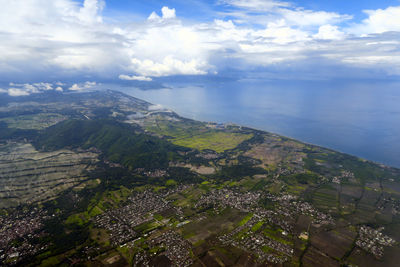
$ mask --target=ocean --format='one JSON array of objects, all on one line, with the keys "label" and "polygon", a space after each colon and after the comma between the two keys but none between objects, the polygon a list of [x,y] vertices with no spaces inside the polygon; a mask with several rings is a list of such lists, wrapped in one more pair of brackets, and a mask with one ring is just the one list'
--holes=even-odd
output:
[{"label": "ocean", "polygon": [[354,82],[342,81],[338,82],[326,81],[270,81],[250,80],[228,81],[194,82],[187,81],[174,83],[170,81],[164,84],[168,88],[154,89],[141,89],[137,87],[121,86],[116,89],[131,95],[173,110],[182,116],[203,121],[211,121],[225,123],[229,122],[264,130],[297,139],[301,141],[318,145],[396,167],[400,167],[400,82],[392,81],[370,81]]}]

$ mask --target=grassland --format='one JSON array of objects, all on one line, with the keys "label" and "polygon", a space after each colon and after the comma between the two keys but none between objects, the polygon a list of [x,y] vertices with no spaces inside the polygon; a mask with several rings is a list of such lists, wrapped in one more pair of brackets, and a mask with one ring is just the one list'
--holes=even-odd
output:
[{"label": "grassland", "polygon": [[254,135],[250,134],[245,134],[232,131],[212,129],[208,128],[203,124],[198,122],[193,122],[187,123],[165,120],[161,118],[156,119],[156,126],[153,125],[146,128],[147,130],[163,136],[167,136],[173,144],[200,150],[200,151],[210,149],[220,153],[236,147],[244,141],[249,139]]},{"label": "grassland", "polygon": [[206,149],[210,149],[215,151],[219,153],[223,152],[226,150],[232,149],[244,141],[250,139],[253,135],[234,133],[230,133],[214,131],[210,131],[203,134],[193,136],[180,139],[173,139],[172,142],[177,145],[193,148],[201,151]]}]

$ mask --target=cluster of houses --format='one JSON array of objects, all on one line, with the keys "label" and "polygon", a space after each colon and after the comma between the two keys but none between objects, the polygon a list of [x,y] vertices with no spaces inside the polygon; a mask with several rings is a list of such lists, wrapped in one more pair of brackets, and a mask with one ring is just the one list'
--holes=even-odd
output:
[{"label": "cluster of houses", "polygon": [[382,257],[384,253],[384,246],[392,246],[396,243],[395,240],[386,235],[382,234],[383,228],[374,229],[368,226],[361,226],[359,230],[359,235],[357,240],[356,245],[362,249],[373,254],[378,259]]},{"label": "cluster of houses", "polygon": [[[0,266],[4,263],[8,263],[10,264],[18,262],[19,260],[35,254],[47,248],[43,245],[32,242],[32,240],[42,237],[45,233],[41,230],[43,226],[43,221],[51,217],[43,210],[38,208],[34,208],[29,211],[18,210],[6,216],[0,216]],[[19,242],[15,243],[16,239]]]}]

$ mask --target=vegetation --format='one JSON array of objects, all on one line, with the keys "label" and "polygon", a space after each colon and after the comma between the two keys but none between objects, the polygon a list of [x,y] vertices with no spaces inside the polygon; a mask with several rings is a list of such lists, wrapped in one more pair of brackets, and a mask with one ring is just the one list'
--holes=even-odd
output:
[{"label": "vegetation", "polygon": [[[83,265],[143,265],[137,258],[147,258],[154,265],[165,266],[172,249],[184,248],[189,258],[198,266],[271,264],[271,258],[287,266],[374,265],[396,266],[393,261],[400,250],[398,244],[379,247],[373,251],[359,244],[361,228],[377,234],[364,240],[367,245],[384,236],[400,241],[400,170],[375,164],[352,156],[256,130],[234,126],[222,127],[182,118],[172,112],[148,111],[149,103],[112,92],[73,95],[54,94],[45,99],[39,95],[15,101],[36,101],[34,106],[22,105],[7,112],[0,112],[0,158],[2,181],[0,186],[4,196],[2,203],[10,201],[11,186],[16,186],[21,193],[16,199],[20,200],[28,189],[38,195],[47,197],[32,203],[0,210],[1,220],[7,220],[3,227],[13,229],[12,233],[20,233],[19,225],[35,225],[30,221],[22,221],[40,211],[44,218],[33,233],[12,239],[5,248],[8,252],[27,243],[44,249],[17,259],[19,265],[28,266],[72,265],[77,261]],[[70,180],[60,179],[59,173],[70,174],[71,168],[75,171]],[[97,218],[111,218],[104,224],[98,224]],[[0,260],[0,265],[7,265],[15,259]],[[381,258],[376,255],[381,250],[385,252]],[[27,190],[20,190],[20,184],[26,186]],[[8,102],[0,99],[0,106]]]},{"label": "vegetation", "polygon": [[251,138],[251,135],[242,134],[236,133],[229,133],[218,131],[211,131],[203,134],[197,135],[190,137],[178,139],[173,139],[172,142],[177,145],[188,147],[200,150],[210,149],[215,151],[219,153],[223,152],[227,150],[235,148],[237,145],[250,138]]},{"label": "vegetation", "polygon": [[46,129],[34,143],[37,148],[48,151],[67,147],[76,148],[80,147],[88,149],[94,147],[102,151],[105,157],[112,162],[120,163],[124,166],[132,170],[136,168],[144,168],[148,169],[167,168],[169,161],[178,159],[179,155],[176,152],[183,149],[158,138],[146,135],[142,133],[138,133],[139,128],[111,120],[93,120],[89,121],[77,120],[68,120]]},{"label": "vegetation", "polygon": [[156,126],[151,126],[147,127],[148,130],[170,138],[171,142],[177,145],[196,149],[201,151],[208,149],[213,150],[219,153],[236,147],[243,142],[253,137],[253,134],[245,134],[232,131],[227,131],[212,129],[208,129],[204,124],[186,119],[182,121],[172,122],[164,120],[159,116],[156,121]]},{"label": "vegetation", "polygon": [[55,113],[40,113],[38,114],[34,114],[17,116],[2,118],[0,120],[6,123],[9,128],[26,130],[29,129],[38,130],[43,129],[56,124],[61,121],[65,119],[65,116]]}]

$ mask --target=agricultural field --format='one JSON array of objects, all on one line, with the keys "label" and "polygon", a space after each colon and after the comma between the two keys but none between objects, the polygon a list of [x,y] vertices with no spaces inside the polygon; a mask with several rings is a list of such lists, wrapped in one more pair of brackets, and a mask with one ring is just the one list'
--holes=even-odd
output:
[{"label": "agricultural field", "polygon": [[211,131],[213,132],[208,132],[203,134],[197,135],[190,137],[171,140],[174,144],[195,149],[202,151],[203,150],[208,149],[216,151],[218,153],[224,152],[225,150],[229,150],[234,148],[241,143],[246,140],[250,139],[252,136],[250,135],[235,133],[220,132],[216,131]]},{"label": "agricultural field", "polygon": [[55,113],[39,113],[41,114],[26,115],[4,118],[0,119],[0,121],[7,123],[9,128],[22,129],[29,129],[40,130],[49,127],[58,123],[66,119],[66,117],[62,115]]},{"label": "agricultural field", "polygon": [[400,170],[366,161],[355,157],[273,134],[239,126],[200,122],[183,118],[169,110],[155,108],[150,103],[112,91],[72,94],[56,94],[45,98],[39,94],[0,106],[0,266],[67,266],[76,264],[83,266],[397,266],[400,253]]},{"label": "agricultural field", "polygon": [[235,131],[235,129],[227,130],[219,130],[207,128],[206,124],[190,121],[186,123],[186,121],[166,120],[158,117],[154,119],[156,124],[145,128],[149,131],[168,137],[171,142],[177,145],[192,148],[200,151],[208,149],[213,150],[218,153],[221,153],[227,150],[233,149],[246,140],[251,138],[253,134],[245,134]]},{"label": "agricultural field", "polygon": [[93,166],[97,161],[98,154],[91,152],[75,152],[67,150],[61,150],[50,152],[38,152],[31,144],[15,143],[10,143],[5,145],[0,145],[0,208],[5,208],[18,205],[22,203],[31,203],[50,199],[54,197],[59,193],[78,184],[87,178],[85,171],[93,170]]}]

